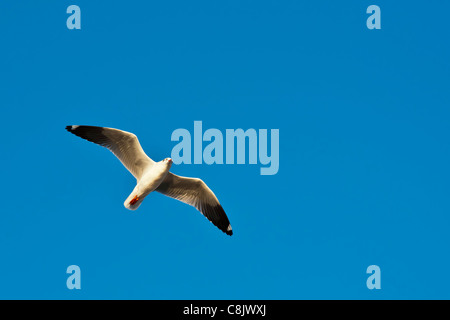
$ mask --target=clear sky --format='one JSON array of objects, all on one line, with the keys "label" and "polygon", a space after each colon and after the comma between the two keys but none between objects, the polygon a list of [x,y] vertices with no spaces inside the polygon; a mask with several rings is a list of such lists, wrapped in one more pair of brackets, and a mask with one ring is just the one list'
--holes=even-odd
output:
[{"label": "clear sky", "polygon": [[[1,127],[0,299],[449,299],[450,151],[450,54],[448,17],[450,3],[446,1],[103,1],[7,1],[0,1],[0,87]],[[134,187],[135,180],[109,151],[65,132],[65,125],[80,124],[114,127],[135,133],[149,156],[158,161],[172,154],[171,132],[182,127],[193,133],[194,121],[202,121],[203,129],[280,129],[280,165],[277,175],[260,176],[260,165],[173,165],[172,173],[204,179],[219,198],[233,226],[234,235],[228,238],[191,207],[159,194],[151,194],[136,212],[127,211],[122,204]],[[74,3],[81,8],[81,30],[68,30],[66,8]],[[368,30],[366,8],[374,3],[381,8],[381,30]],[[66,288],[67,266],[78,265],[81,270],[81,291]],[[366,267],[377,264],[381,270],[381,289],[368,290]]]}]

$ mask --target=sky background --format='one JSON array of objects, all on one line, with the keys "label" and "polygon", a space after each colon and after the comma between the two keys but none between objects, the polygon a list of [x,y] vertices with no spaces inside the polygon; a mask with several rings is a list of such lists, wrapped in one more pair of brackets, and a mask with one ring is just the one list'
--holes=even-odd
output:
[{"label": "sky background", "polygon": [[[450,3],[445,1],[170,1],[0,1],[0,132],[2,145],[0,200],[0,299],[449,299],[450,151],[450,52],[448,18]],[[274,176],[260,176],[260,165],[180,165],[171,167],[174,173],[203,179],[216,193],[233,226],[234,236],[225,236],[192,207],[158,194],[151,194],[136,212],[127,211],[122,204],[134,187],[135,180],[109,151],[65,132],[65,126],[80,124],[114,127],[135,133],[149,156],[158,161],[169,156],[176,143],[169,139],[176,128],[192,129],[195,120],[203,121],[203,129],[280,129],[280,171]],[[367,7],[373,3],[381,7],[381,31],[366,28]],[[68,30],[66,8],[73,3],[81,7],[81,30]],[[81,268],[81,290],[66,289],[67,267],[74,264]],[[366,268],[377,264],[381,270],[381,290],[368,290]]]}]

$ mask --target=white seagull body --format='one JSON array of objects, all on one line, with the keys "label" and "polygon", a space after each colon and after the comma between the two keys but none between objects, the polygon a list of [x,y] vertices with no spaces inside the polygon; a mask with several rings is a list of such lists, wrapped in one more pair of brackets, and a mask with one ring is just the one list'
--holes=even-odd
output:
[{"label": "white seagull body", "polygon": [[122,163],[137,180],[137,185],[125,201],[124,205],[127,209],[136,210],[140,205],[147,195],[153,191],[157,191],[165,195],[181,201],[195,207],[198,210],[216,226],[228,235],[233,234],[229,220],[217,198],[211,190],[201,179],[195,178],[190,178],[178,176],[169,172],[173,159],[167,158],[159,162],[156,162],[146,155],[137,138],[134,134],[117,129],[91,126],[81,126],[73,125],[66,127],[66,130],[82,138],[108,148]]}]

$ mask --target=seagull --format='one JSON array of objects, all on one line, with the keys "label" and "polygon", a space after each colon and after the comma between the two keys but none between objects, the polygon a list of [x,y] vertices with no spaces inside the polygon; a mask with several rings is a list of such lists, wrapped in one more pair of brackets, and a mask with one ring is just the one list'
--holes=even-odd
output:
[{"label": "seagull", "polygon": [[210,221],[223,232],[231,236],[233,233],[229,220],[225,212],[214,193],[201,179],[178,176],[169,171],[173,162],[171,158],[166,158],[158,162],[156,162],[146,155],[140,144],[136,135],[132,133],[112,128],[80,125],[66,126],[66,130],[75,135],[89,141],[105,147],[111,151],[137,180],[136,186],[124,203],[125,208],[132,210],[136,210],[142,202],[152,191],[156,191],[165,195],[183,202],[194,207],[199,211]]}]

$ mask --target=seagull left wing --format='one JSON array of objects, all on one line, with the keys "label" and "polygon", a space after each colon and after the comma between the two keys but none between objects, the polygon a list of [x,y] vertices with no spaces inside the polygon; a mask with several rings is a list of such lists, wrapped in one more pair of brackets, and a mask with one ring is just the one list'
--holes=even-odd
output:
[{"label": "seagull left wing", "polygon": [[217,227],[226,234],[231,236],[233,233],[229,220],[217,198],[211,190],[201,179],[195,178],[190,178],[178,176],[169,172],[166,177],[156,190],[157,191],[165,195],[181,201],[194,207],[198,210]]},{"label": "seagull left wing", "polygon": [[133,133],[111,128],[99,127],[93,126],[74,125],[66,127],[66,130],[84,139],[105,147],[109,149],[122,163],[132,174],[135,178],[139,181],[146,168],[153,165],[154,161],[146,155],[137,138]]}]

